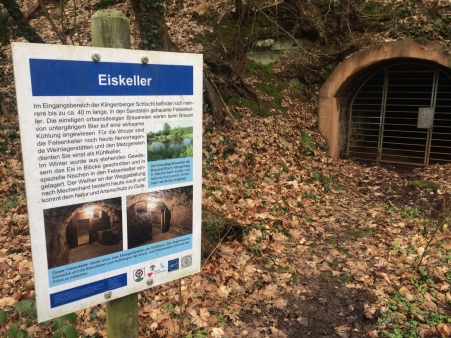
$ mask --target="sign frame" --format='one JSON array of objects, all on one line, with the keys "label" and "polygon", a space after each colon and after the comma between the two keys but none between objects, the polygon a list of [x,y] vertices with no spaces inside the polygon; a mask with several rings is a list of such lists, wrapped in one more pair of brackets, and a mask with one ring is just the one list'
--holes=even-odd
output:
[{"label": "sign frame", "polygon": [[13,60],[29,219],[38,316],[40,322],[134,293],[199,272],[201,261],[202,149],[202,96],[203,58],[201,54],[193,54],[72,46],[12,43]]}]

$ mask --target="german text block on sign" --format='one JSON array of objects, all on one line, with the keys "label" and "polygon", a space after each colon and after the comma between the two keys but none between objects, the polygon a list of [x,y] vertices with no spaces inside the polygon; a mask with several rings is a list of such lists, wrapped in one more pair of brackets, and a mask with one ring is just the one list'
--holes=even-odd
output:
[{"label": "german text block on sign", "polygon": [[[13,56],[32,248],[36,295],[39,321],[47,320],[195,273],[200,270],[202,140],[202,55],[100,48],[13,43]],[[100,61],[93,62],[91,55],[100,54]],[[149,61],[146,65],[140,61],[144,55]]]}]

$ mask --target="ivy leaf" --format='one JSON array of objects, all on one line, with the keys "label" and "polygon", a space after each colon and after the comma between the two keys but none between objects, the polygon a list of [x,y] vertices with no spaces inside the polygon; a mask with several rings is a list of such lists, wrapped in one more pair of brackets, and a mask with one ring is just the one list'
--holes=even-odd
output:
[{"label": "ivy leaf", "polygon": [[[62,334],[60,330],[59,330],[55,332],[54,330],[53,338],[62,338]],[[52,326],[52,330],[53,332],[53,328]]]},{"label": "ivy leaf", "polygon": [[63,324],[64,323],[67,321],[72,324],[75,324],[78,318],[76,314],[74,313],[70,313],[68,314],[63,316],[59,318]]},{"label": "ivy leaf", "polygon": [[56,338],[56,333],[57,329],[59,332],[59,323],[58,319],[56,320],[52,323],[51,329],[53,333],[54,331],[54,338]]},{"label": "ivy leaf", "polygon": [[63,325],[63,330],[65,338],[77,338],[78,335],[76,330],[73,326],[65,325],[64,327]]},{"label": "ivy leaf", "polygon": [[37,315],[36,304],[34,300],[22,300],[16,304],[16,311],[27,316],[31,319],[33,319],[37,318]]},{"label": "ivy leaf", "polygon": [[28,332],[24,330],[20,330],[17,324],[11,324],[9,329],[6,333],[5,337],[23,338],[27,338],[29,337]]},{"label": "ivy leaf", "polygon": [[0,324],[2,324],[6,323],[7,319],[7,315],[5,311],[0,309]]}]

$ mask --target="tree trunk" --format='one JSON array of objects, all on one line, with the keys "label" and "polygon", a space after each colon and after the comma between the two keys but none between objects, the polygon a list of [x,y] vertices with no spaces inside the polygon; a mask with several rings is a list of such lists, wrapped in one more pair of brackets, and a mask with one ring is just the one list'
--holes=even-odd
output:
[{"label": "tree trunk", "polygon": [[[141,37],[140,48],[146,50],[169,51],[178,51],[177,47],[172,42],[170,39],[165,22],[164,4],[164,0],[130,0],[134,11]],[[210,105],[214,119],[219,125],[224,121],[223,106],[218,95],[204,74],[203,80],[206,98]]]},{"label": "tree trunk", "polygon": [[28,20],[29,17],[38,9],[40,5],[39,0],[35,0],[31,7],[28,10],[24,15],[24,17]]},{"label": "tree trunk", "polygon": [[22,36],[30,42],[33,43],[45,43],[45,41],[39,36],[34,28],[30,25],[25,17],[21,11],[18,5],[15,0],[0,0],[0,1],[8,12],[18,29]]},{"label": "tree trunk", "polygon": [[205,101],[209,104],[214,121],[219,125],[223,123],[225,118],[224,116],[223,109],[224,106],[219,95],[215,90],[207,77],[204,73],[203,78],[203,82],[205,93],[204,98],[205,96]]},{"label": "tree trunk", "polygon": [[140,48],[146,50],[169,51],[171,43],[169,37],[166,24],[165,23],[165,15],[164,0],[131,0],[132,7],[134,11],[141,37]]}]

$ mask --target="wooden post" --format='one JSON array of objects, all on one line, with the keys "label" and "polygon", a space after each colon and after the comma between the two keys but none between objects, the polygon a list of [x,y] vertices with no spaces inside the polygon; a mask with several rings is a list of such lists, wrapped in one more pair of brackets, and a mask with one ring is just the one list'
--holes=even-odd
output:
[{"label": "wooden post", "polygon": [[91,25],[92,35],[92,47],[102,47],[130,49],[130,24],[129,20],[122,12],[114,10],[109,11],[97,11],[92,17]]},{"label": "wooden post", "polygon": [[[110,10],[112,11],[97,11],[92,17],[91,25],[92,33],[92,47],[104,47],[130,49],[130,23],[127,17],[120,11]],[[106,310],[107,332],[108,338],[138,338],[139,334],[138,315],[138,294],[135,293],[106,303]]]},{"label": "wooden post", "polygon": [[116,299],[106,303],[106,312],[107,334],[107,338],[138,338],[139,334],[138,311],[138,294],[136,293],[117,299]]}]

